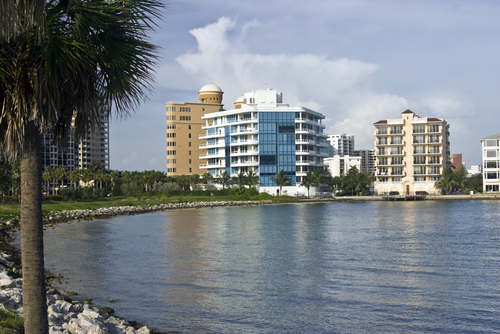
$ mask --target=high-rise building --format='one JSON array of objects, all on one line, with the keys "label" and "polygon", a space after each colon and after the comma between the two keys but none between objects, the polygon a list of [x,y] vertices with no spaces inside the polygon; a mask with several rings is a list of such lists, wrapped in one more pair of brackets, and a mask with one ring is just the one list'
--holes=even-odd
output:
[{"label": "high-rise building", "polygon": [[341,158],[345,155],[354,156],[354,135],[338,134],[336,135],[329,135],[327,139],[330,143],[330,156],[332,157],[338,154]]},{"label": "high-rise building", "polygon": [[101,113],[98,125],[88,132],[87,137],[82,139],[78,144],[77,169],[84,170],[96,163],[98,163],[103,169],[108,170],[110,169],[109,148],[109,119],[108,112],[101,111]]},{"label": "high-rise building", "polygon": [[457,170],[463,166],[462,155],[462,153],[458,153],[460,154],[452,154],[452,158],[450,167],[453,171]]},{"label": "high-rise building", "polygon": [[346,175],[350,168],[354,166],[359,170],[361,170],[361,157],[357,156],[351,156],[347,155],[341,156],[336,154],[335,156],[324,159],[324,163],[328,165],[328,169],[332,177],[338,176],[342,177]]},{"label": "high-rise building", "polygon": [[223,91],[217,86],[211,83],[202,87],[199,92],[199,102],[166,103],[166,145],[167,167],[167,175],[171,176],[201,174],[207,171],[199,168],[202,161],[200,157],[206,154],[206,150],[200,149],[200,145],[204,144],[204,140],[200,138],[202,131],[202,126],[206,123],[201,119],[204,114],[222,111],[223,107],[222,101]]},{"label": "high-rise building", "polygon": [[374,123],[375,129],[376,178],[375,187],[375,192],[380,193],[398,192],[402,195],[410,195],[422,193],[436,194],[440,193],[442,189],[437,189],[433,186],[445,168],[449,166],[450,160],[449,125],[444,119],[421,117],[410,110],[402,112],[402,118],[382,120]]},{"label": "high-rise building", "polygon": [[354,156],[359,157],[361,157],[360,170],[363,173],[370,174],[374,174],[375,172],[375,150],[373,149],[361,149],[357,150],[354,150]]},{"label": "high-rise building", "polygon": [[499,153],[500,147],[500,132],[495,134],[481,139],[482,151],[483,183],[483,192],[500,192],[500,157]]},{"label": "high-rise building", "polygon": [[291,107],[283,102],[282,93],[268,89],[246,93],[235,102],[235,109],[219,112],[209,113],[202,117],[205,122],[203,129],[207,131],[200,137],[207,142],[199,147],[207,153],[201,156],[202,162],[201,169],[208,172],[217,177],[225,171],[234,176],[241,172],[254,171],[260,178],[260,191],[275,194],[279,193],[279,188],[271,179],[282,170],[293,182],[284,188],[290,194],[300,193],[305,194],[307,190],[299,185],[309,170],[314,170],[318,167],[326,167],[323,160],[328,156],[328,148],[327,135],[323,133],[324,127],[323,123],[324,116],[316,111],[301,107]]}]

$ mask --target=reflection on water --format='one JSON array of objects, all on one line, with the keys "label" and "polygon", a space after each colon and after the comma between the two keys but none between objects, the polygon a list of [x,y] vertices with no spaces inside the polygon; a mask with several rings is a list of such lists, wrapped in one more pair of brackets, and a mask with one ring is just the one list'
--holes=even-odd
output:
[{"label": "reflection on water", "polygon": [[497,202],[466,201],[462,202],[429,202],[382,202],[305,204],[182,210],[60,225],[46,231],[45,238],[47,267],[56,273],[66,271],[61,288],[92,297],[97,305],[107,305],[110,298],[119,300],[113,307],[119,315],[148,324],[164,331],[177,330],[186,333],[289,333],[294,332],[343,333],[391,332],[422,333],[429,332],[450,333],[495,332],[500,326],[500,294],[498,283],[500,276],[500,211]]}]

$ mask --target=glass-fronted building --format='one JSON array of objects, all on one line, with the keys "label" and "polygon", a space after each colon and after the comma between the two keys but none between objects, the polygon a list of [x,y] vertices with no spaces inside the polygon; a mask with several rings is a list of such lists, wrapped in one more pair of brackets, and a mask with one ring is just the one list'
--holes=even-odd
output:
[{"label": "glass-fronted building", "polygon": [[483,181],[483,192],[500,192],[500,133],[498,133],[487,137],[482,139],[481,138],[482,152]]},{"label": "glass-fronted building", "polygon": [[202,117],[206,123],[202,128],[207,131],[199,137],[207,142],[199,148],[207,150],[207,154],[200,156],[203,162],[200,167],[217,177],[225,171],[234,176],[241,172],[247,173],[253,170],[260,178],[260,191],[275,194],[279,191],[279,187],[270,179],[282,170],[293,182],[283,189],[290,195],[307,191],[299,185],[307,171],[326,166],[322,160],[328,156],[328,146],[327,135],[323,133],[325,127],[323,123],[324,117],[321,113],[302,107],[292,107],[282,102],[282,94],[274,90],[258,90],[246,94],[236,102],[236,109],[207,114]]}]

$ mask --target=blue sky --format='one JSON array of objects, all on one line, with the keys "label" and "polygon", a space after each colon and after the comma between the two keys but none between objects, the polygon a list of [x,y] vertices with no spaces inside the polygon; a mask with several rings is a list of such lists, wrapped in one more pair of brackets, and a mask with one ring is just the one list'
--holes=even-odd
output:
[{"label": "blue sky", "polygon": [[452,153],[462,153],[468,168],[481,162],[480,138],[500,132],[500,64],[500,19],[500,1],[381,1],[377,0],[323,1],[258,1],[246,2],[221,0],[203,1],[170,1],[153,41],[162,47],[162,57],[158,68],[155,89],[135,113],[124,119],[113,118],[110,130],[110,150],[111,168],[119,170],[166,170],[165,139],[165,102],[197,102],[197,91],[210,81],[223,89],[225,109],[231,109],[237,97],[248,91],[264,88],[268,87],[283,92],[284,102],[294,106],[305,106],[324,113],[327,134],[347,133],[355,135],[355,148],[374,148],[373,123],[381,119],[400,118],[403,111],[409,108],[421,116],[444,118],[450,125]]}]

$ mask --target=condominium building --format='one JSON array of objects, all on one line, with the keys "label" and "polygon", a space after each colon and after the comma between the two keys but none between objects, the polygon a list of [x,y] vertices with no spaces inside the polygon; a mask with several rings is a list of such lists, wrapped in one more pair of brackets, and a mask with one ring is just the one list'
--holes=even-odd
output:
[{"label": "condominium building", "polygon": [[373,149],[360,149],[358,150],[354,150],[354,156],[359,157],[361,157],[360,167],[360,171],[363,173],[370,174],[374,174],[375,172],[375,150]]},{"label": "condominium building", "polygon": [[171,176],[201,174],[207,171],[200,168],[201,161],[199,156],[206,154],[206,150],[199,147],[206,142],[200,138],[205,121],[201,119],[204,114],[216,112],[223,110],[222,97],[223,99],[223,91],[216,85],[211,83],[202,87],[198,93],[200,102],[166,103],[166,146],[167,168],[167,175]]},{"label": "condominium building", "polygon": [[99,124],[95,126],[92,130],[88,132],[87,137],[82,139],[78,144],[77,169],[84,170],[96,163],[98,163],[103,169],[108,170],[110,169],[109,148],[109,113],[103,109],[100,115]]},{"label": "condominium building", "polygon": [[331,157],[338,155],[342,157],[345,155],[354,156],[354,135],[338,134],[336,135],[329,135],[327,139],[330,143],[330,153],[329,151]]},{"label": "condominium building", "polygon": [[402,113],[402,119],[393,119],[381,120],[375,123],[375,135],[376,173],[375,192],[380,193],[398,192],[402,195],[411,195],[420,193],[437,194],[442,190],[434,188],[434,184],[442,173],[444,168],[448,167],[450,163],[449,126],[444,119],[421,117],[409,109]]},{"label": "condominium building", "polygon": [[203,162],[200,167],[203,171],[207,171],[216,177],[225,171],[234,176],[241,172],[247,173],[253,170],[260,178],[260,191],[277,194],[279,187],[270,179],[282,170],[293,182],[283,189],[290,194],[301,193],[305,194],[306,190],[299,185],[309,170],[314,170],[318,167],[326,167],[323,160],[328,156],[328,148],[327,135],[323,133],[324,128],[323,121],[324,117],[321,113],[302,107],[291,107],[283,102],[282,93],[269,89],[267,90],[258,90],[246,93],[235,102],[235,109],[207,114],[201,118],[206,122],[202,128],[206,131],[200,137],[207,142],[199,147],[207,152],[199,156]]},{"label": "condominium building", "polygon": [[498,133],[481,139],[482,151],[483,182],[483,192],[500,192],[500,156],[499,152],[500,148],[500,133]]},{"label": "condominium building", "polygon": [[324,159],[324,163],[328,165],[328,169],[333,177],[337,176],[341,177],[345,176],[351,167],[355,166],[359,170],[361,170],[361,157],[357,156],[351,156],[347,155],[341,156],[336,154],[335,156]]}]

